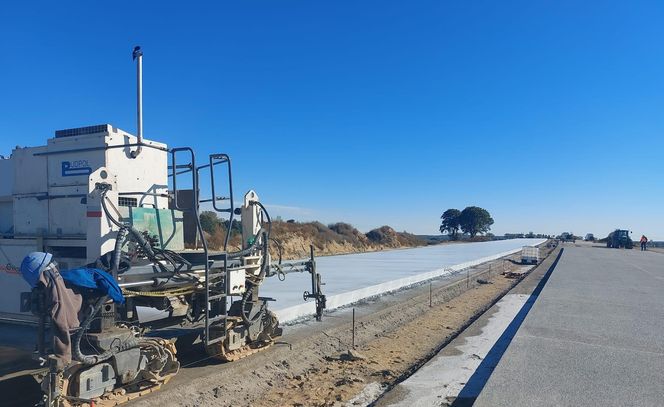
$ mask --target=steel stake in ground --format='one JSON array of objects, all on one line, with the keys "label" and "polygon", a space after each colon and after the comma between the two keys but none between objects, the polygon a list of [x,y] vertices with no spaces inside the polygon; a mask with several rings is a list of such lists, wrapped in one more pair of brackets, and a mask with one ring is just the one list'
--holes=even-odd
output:
[{"label": "steel stake in ground", "polygon": [[429,306],[431,309],[432,305],[432,284],[430,281],[429,290]]},{"label": "steel stake in ground", "polygon": [[355,349],[355,308],[353,308],[352,311],[352,348]]}]

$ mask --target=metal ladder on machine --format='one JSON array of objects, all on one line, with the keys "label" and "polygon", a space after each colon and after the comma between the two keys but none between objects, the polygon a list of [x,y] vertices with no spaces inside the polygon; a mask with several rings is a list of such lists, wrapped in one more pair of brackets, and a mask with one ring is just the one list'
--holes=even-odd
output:
[{"label": "metal ladder on machine", "polygon": [[[234,208],[231,164],[229,155],[223,154],[210,154],[208,164],[196,167],[195,154],[190,147],[170,149],[171,154],[174,203],[175,208],[182,211],[194,211],[198,236],[201,242],[204,254],[205,278],[205,297],[204,332],[203,339],[206,347],[219,342],[225,339],[228,313],[226,300],[229,294],[228,287],[229,276],[227,248],[231,233],[234,214]],[[214,261],[210,260],[209,250],[200,221],[200,203],[212,203],[213,209],[217,212],[229,214],[228,226],[222,253],[214,255]],[[192,203],[191,208],[180,208],[177,196],[177,175],[192,173]],[[227,164],[229,196],[217,196],[217,186],[215,180],[215,166]],[[210,169],[211,198],[200,199],[200,190],[199,186],[200,170]],[[181,151],[189,154],[189,162],[185,164],[177,164],[177,155]],[[216,262],[221,262],[221,271],[213,272],[210,267]],[[219,207],[221,201],[229,201],[229,207]]]},{"label": "metal ladder on machine", "polygon": [[[222,271],[213,273],[206,267],[205,291],[206,295],[205,332],[204,343],[208,346],[224,340],[226,335],[228,313],[227,300],[230,294],[228,282],[229,281],[228,246],[232,230],[234,215],[234,208],[231,164],[230,157],[225,154],[210,154],[209,163],[198,168],[197,171],[208,167],[210,172],[211,198],[199,201],[202,203],[211,202],[214,210],[220,213],[228,213],[228,225],[224,242],[223,253],[215,257],[217,261],[223,261]],[[228,184],[228,196],[218,196],[215,178],[215,167],[226,164]],[[219,207],[219,203],[225,201],[229,202],[229,207]],[[211,328],[215,328],[216,337],[213,333]],[[219,279],[219,282],[211,282],[215,279]]]}]

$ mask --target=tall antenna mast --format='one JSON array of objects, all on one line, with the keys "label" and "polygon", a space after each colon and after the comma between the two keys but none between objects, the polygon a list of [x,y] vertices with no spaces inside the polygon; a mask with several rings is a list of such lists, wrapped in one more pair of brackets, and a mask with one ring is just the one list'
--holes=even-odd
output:
[{"label": "tall antenna mast", "polygon": [[135,46],[132,55],[133,60],[137,60],[137,131],[137,142],[138,146],[136,150],[130,153],[132,158],[136,158],[141,153],[143,140],[143,123],[142,100],[142,62],[143,52],[140,46]]}]

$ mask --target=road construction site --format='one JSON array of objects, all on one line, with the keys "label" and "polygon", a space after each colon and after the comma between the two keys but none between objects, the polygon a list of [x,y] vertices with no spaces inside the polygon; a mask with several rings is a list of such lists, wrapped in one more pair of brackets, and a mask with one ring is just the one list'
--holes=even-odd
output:
[{"label": "road construction site", "polygon": [[[204,353],[201,345],[191,346],[177,343],[182,370],[159,392],[142,398],[138,405],[158,402],[167,405],[200,405],[206,401],[216,405],[262,405],[290,403],[294,405],[331,405],[365,393],[361,396],[370,401],[428,357],[447,338],[454,336],[468,322],[518,280],[502,277],[505,272],[524,273],[532,266],[519,266],[520,246],[524,241],[478,243],[411,249],[361,255],[333,256],[324,259],[337,270],[361,268],[368,272],[381,256],[393,264],[392,278],[407,275],[385,283],[381,275],[358,277],[356,282],[382,289],[381,294],[355,298],[352,305],[326,312],[321,323],[310,318],[287,326],[283,337],[271,348],[241,360],[224,364]],[[3,387],[27,389],[12,405],[18,406],[37,401],[38,389],[35,381],[24,375],[9,374],[4,377]],[[364,353],[374,361],[366,367],[359,360],[347,363],[342,355],[352,349]],[[308,392],[300,392],[303,377],[310,377],[308,385],[316,387]],[[23,336],[33,336],[35,332],[23,327]],[[23,353],[23,362],[30,353],[24,342]],[[417,264],[409,269],[403,259],[409,259],[408,264]],[[359,383],[367,383],[367,390],[363,390]],[[426,326],[426,337],[419,337]],[[344,386],[335,385],[345,381],[349,382]],[[356,323],[353,335],[353,313]],[[5,354],[19,355],[16,351]],[[374,262],[367,263],[367,257]]]},{"label": "road construction site", "polygon": [[582,405],[621,406],[628,405],[661,406],[664,383],[664,333],[661,322],[664,311],[661,293],[664,288],[664,258],[658,251],[614,250],[588,243],[566,244],[472,324],[416,373],[396,386],[379,400],[377,406],[496,406],[500,405],[521,406],[545,405],[568,406]]},{"label": "road construction site", "polygon": [[[208,358],[199,361],[200,354],[182,355],[184,367],[167,388],[135,403],[136,407],[157,404],[191,406],[203,405],[234,406],[244,405],[259,406],[289,405],[296,406],[369,405],[394,385],[414,371],[488,308],[533,268],[520,265],[520,252],[513,254],[490,261],[387,295],[375,297],[325,315],[322,322],[308,321],[288,327],[276,346],[230,365],[221,366]],[[505,278],[504,272],[513,272],[515,277]]]},{"label": "road construction site", "polygon": [[[330,314],[323,323],[308,322],[291,328],[284,338],[283,344],[233,368],[242,376],[230,382],[212,366],[206,366],[205,380],[201,378],[202,371],[187,372],[173,383],[177,395],[155,394],[136,405],[146,406],[155,401],[167,403],[177,399],[177,405],[330,406],[446,406],[547,405],[660,406],[664,372],[664,332],[659,328],[664,308],[661,298],[664,278],[662,253],[607,249],[601,245],[567,243],[546,252],[544,260],[535,268],[516,266],[517,255],[482,264],[459,274],[368,301]],[[506,279],[499,271],[506,264],[511,264],[524,275],[515,279]],[[179,383],[189,377],[194,386]]]},{"label": "road construction site", "polygon": [[[129,406],[194,406],[203,405],[226,406],[384,406],[607,405],[660,406],[664,359],[664,336],[659,323],[664,312],[661,294],[664,279],[663,254],[655,251],[618,250],[582,242],[542,246],[542,260],[538,266],[520,265],[519,253],[492,260],[384,295],[371,297],[325,314],[321,323],[310,318],[287,326],[283,336],[271,348],[231,363],[220,363],[197,347],[186,347],[178,356],[182,365],[179,373],[161,390],[129,402]],[[3,388],[35,390],[23,377],[0,381]],[[22,397],[7,405],[22,406],[32,399]]]},{"label": "road construction site", "polygon": [[[210,391],[233,406],[255,398],[278,380],[265,380],[269,366],[251,372],[258,378],[251,389],[241,367],[262,362],[262,354],[278,357],[286,346],[291,354],[279,359],[288,364],[300,359],[329,358],[349,345],[342,338],[344,312],[334,310],[433,280],[453,281],[464,277],[467,291],[474,287],[471,269],[498,261],[504,272],[518,276],[522,271],[499,259],[519,253],[524,245],[542,244],[542,239],[519,239],[458,244],[319,259],[312,241],[306,258],[295,260],[282,256],[284,244],[274,239],[271,213],[256,191],[250,188],[237,200],[230,155],[208,151],[203,159],[190,146],[173,146],[143,137],[142,78],[143,50],[137,45],[131,54],[136,68],[136,136],[108,123],[58,130],[41,145],[13,148],[9,156],[0,156],[0,338],[2,386],[28,389],[7,402],[55,407],[113,406],[138,401],[167,388],[164,403],[187,404],[182,395],[200,405]],[[394,312],[377,320],[377,331],[386,332],[416,318],[412,305],[390,307]],[[401,352],[405,367],[422,357],[416,328],[408,328],[408,340],[415,345],[412,356]],[[207,208],[223,231],[203,228],[202,208]],[[506,284],[484,280],[486,287],[477,290],[490,298]],[[292,351],[301,336],[306,344],[328,344],[308,352]],[[352,329],[351,347],[364,343],[361,330]],[[297,400],[296,396],[266,394],[261,399]],[[328,325],[327,342],[310,338]],[[310,401],[331,396],[312,389]],[[468,309],[485,306],[482,298],[474,298]],[[532,247],[528,262],[538,262],[538,251]],[[284,326],[304,320],[302,324],[285,334]],[[387,237],[392,229],[381,228],[379,235]],[[215,372],[213,381],[205,381],[207,372]],[[223,381],[235,384],[219,391]],[[38,386],[24,382],[31,375]],[[206,391],[199,390],[196,383],[205,383]],[[332,311],[331,322],[322,322]],[[319,324],[308,327],[308,318]],[[223,363],[241,362],[228,368]]]},{"label": "road construction site", "polygon": [[[269,205],[251,188],[238,199],[228,154],[216,152],[200,157],[190,146],[174,147],[142,137],[142,49],[136,46],[132,54],[137,70],[137,135],[107,124],[57,130],[43,145],[13,148],[10,156],[0,156],[0,383],[3,405],[55,407],[166,406],[274,406],[409,405],[513,404],[572,404],[579,400],[602,404],[628,401],[627,394],[606,396],[627,373],[626,388],[639,390],[639,401],[652,405],[661,386],[662,348],[661,318],[662,254],[633,252],[628,230],[615,230],[609,249],[574,244],[575,235],[567,235],[564,252],[553,239],[510,239],[448,244],[320,258],[312,241],[305,259],[285,260],[282,243],[274,238]],[[220,228],[204,229],[202,207],[209,207]],[[493,223],[487,212],[484,227],[471,228],[468,237],[473,240]],[[595,386],[599,393],[583,392],[578,383]]]}]

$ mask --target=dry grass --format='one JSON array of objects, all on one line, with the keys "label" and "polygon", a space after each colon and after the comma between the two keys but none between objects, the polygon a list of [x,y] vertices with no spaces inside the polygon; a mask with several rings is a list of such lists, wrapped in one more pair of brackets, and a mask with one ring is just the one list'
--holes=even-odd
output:
[{"label": "dry grass", "polygon": [[388,227],[383,227],[364,234],[348,223],[335,223],[327,226],[319,222],[273,222],[272,237],[283,245],[283,258],[299,258],[307,256],[309,245],[313,245],[317,253],[326,255],[333,254],[364,252],[389,248],[412,247],[427,244],[423,241],[411,234],[397,232]]},{"label": "dry grass", "polygon": [[[360,252],[379,250],[390,248],[412,247],[426,245],[426,241],[406,232],[397,232],[389,226],[383,226],[364,234],[348,223],[340,222],[328,225],[317,222],[302,222],[273,220],[271,231],[271,239],[277,242],[271,245],[271,254],[274,259],[280,258],[289,259],[308,257],[310,245],[313,245],[317,254],[324,255]],[[205,232],[209,248],[213,250],[222,250],[226,235],[228,224],[217,217],[215,213],[207,211],[201,214],[201,222]],[[233,222],[231,238],[227,250],[232,251],[242,248],[240,222]]]}]

